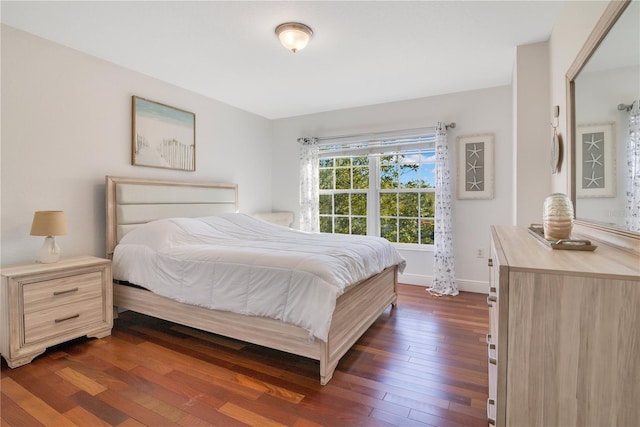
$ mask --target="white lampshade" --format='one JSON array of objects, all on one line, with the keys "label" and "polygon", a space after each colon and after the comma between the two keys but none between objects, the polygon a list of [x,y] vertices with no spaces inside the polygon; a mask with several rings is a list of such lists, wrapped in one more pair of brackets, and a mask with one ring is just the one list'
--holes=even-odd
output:
[{"label": "white lampshade", "polygon": [[306,47],[313,33],[313,32],[309,26],[299,23],[289,22],[291,23],[284,23],[278,26],[275,31],[280,41],[284,47],[290,50],[294,53]]},{"label": "white lampshade", "polygon": [[65,216],[63,211],[36,211],[34,214],[30,235],[37,236],[46,236],[43,245],[40,250],[38,256],[37,261],[41,263],[54,263],[58,261],[60,256],[60,249],[55,240],[54,236],[67,234],[67,226]]}]

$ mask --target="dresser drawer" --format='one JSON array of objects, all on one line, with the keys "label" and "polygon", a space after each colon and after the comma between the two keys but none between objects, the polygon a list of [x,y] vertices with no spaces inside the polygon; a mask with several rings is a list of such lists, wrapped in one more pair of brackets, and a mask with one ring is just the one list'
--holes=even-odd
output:
[{"label": "dresser drawer", "polygon": [[100,299],[102,292],[102,287],[103,279],[101,270],[77,275],[64,277],[27,284],[23,286],[24,313],[26,314],[51,308],[56,308],[63,304],[70,304],[87,299]]},{"label": "dresser drawer", "polygon": [[94,323],[98,324],[104,321],[103,302],[100,296],[87,300],[83,300],[60,306],[57,306],[24,314],[24,344],[28,344],[77,329],[86,327]]}]

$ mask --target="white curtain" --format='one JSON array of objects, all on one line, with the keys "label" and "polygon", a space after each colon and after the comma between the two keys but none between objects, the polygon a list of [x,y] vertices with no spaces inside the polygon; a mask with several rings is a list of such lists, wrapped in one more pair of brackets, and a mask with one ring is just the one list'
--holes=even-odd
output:
[{"label": "white curtain", "polygon": [[629,131],[626,145],[627,147],[627,177],[625,225],[628,230],[635,231],[640,231],[640,98],[633,103],[629,116]]},{"label": "white curtain", "polygon": [[308,138],[306,137],[297,139],[300,145],[300,230],[311,232],[319,232],[319,160],[318,156],[319,150],[317,138]]},{"label": "white curtain", "polygon": [[458,290],[455,278],[452,232],[452,202],[451,179],[451,169],[449,163],[449,151],[447,140],[446,126],[439,121],[436,127],[436,188],[435,192],[436,198],[434,239],[434,266],[433,283],[431,287],[427,289],[432,295],[458,295]]}]

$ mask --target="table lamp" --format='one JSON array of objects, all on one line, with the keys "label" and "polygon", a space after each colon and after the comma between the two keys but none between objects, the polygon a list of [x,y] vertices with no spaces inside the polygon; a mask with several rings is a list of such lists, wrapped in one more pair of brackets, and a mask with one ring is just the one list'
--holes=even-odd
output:
[{"label": "table lamp", "polygon": [[37,262],[44,263],[54,263],[58,261],[60,256],[60,247],[56,244],[54,236],[67,234],[67,228],[65,216],[63,211],[36,211],[34,215],[30,235],[37,236],[46,236],[42,247],[39,252]]}]

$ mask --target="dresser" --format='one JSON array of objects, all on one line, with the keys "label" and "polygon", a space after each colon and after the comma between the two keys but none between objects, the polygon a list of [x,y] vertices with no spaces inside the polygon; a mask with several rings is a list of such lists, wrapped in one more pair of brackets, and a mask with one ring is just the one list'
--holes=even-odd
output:
[{"label": "dresser", "polygon": [[492,226],[491,230],[490,289],[487,302],[489,307],[489,330],[487,336],[489,391],[487,410],[490,425],[515,427],[592,426],[637,426],[640,421],[640,258],[637,253],[625,251],[597,242],[598,248],[593,252],[553,250],[540,242],[523,227],[507,226]]},{"label": "dresser", "polygon": [[100,337],[110,335],[113,323],[111,262],[105,259],[88,256],[63,259],[53,264],[31,264],[1,268],[0,301],[0,352],[11,369],[29,363],[33,358],[42,353],[50,346],[83,336]]}]

